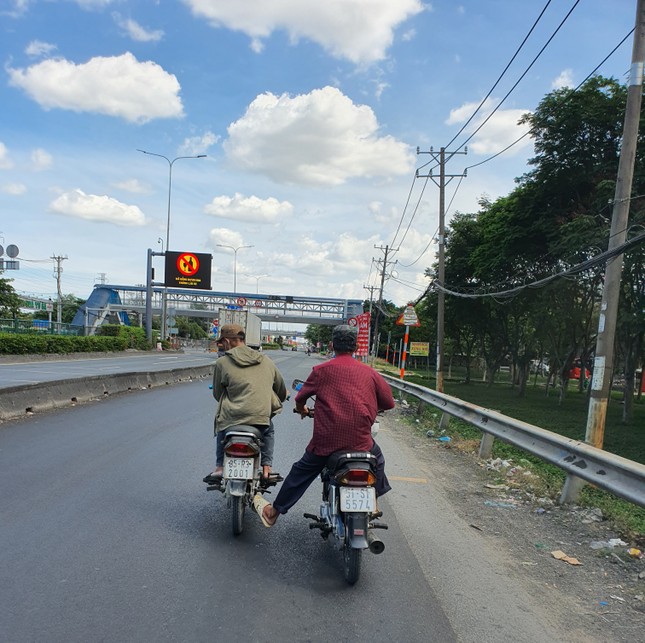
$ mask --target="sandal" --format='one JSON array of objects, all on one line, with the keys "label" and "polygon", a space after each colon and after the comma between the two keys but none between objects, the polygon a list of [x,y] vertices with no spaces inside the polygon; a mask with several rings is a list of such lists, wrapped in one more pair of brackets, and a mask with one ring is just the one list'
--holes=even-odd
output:
[{"label": "sandal", "polygon": [[261,494],[256,494],[253,499],[253,505],[260,518],[262,522],[265,527],[270,528],[274,525],[277,520],[278,515],[272,520],[266,517],[264,510],[267,506],[271,506],[269,502],[263,498]]},{"label": "sandal", "polygon": [[223,477],[223,474],[219,474],[211,473],[203,478],[203,482],[209,485],[221,485]]}]

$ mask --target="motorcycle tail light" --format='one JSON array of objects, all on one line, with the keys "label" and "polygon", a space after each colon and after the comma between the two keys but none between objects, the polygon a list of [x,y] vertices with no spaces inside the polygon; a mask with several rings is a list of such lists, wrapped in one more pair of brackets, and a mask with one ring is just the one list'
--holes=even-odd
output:
[{"label": "motorcycle tail light", "polygon": [[373,486],[376,482],[376,476],[371,470],[365,469],[351,469],[344,472],[337,482],[347,486]]},{"label": "motorcycle tail light", "polygon": [[225,451],[226,455],[230,457],[253,457],[258,453],[258,449],[254,445],[247,443],[240,443],[234,442],[226,446]]}]

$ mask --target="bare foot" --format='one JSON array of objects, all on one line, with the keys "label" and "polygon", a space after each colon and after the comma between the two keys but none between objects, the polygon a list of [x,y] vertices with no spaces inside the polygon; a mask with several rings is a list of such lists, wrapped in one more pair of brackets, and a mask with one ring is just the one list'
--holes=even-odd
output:
[{"label": "bare foot", "polygon": [[280,515],[278,511],[274,509],[271,504],[265,506],[262,512],[263,523],[268,526],[273,526],[277,520]]}]

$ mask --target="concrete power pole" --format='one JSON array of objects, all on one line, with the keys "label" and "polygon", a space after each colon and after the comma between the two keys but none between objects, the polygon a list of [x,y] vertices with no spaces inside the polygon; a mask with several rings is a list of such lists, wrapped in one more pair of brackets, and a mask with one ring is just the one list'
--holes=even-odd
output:
[{"label": "concrete power pole", "polygon": [[376,286],[365,286],[364,284],[363,288],[369,291],[370,295],[369,304],[369,311],[370,321],[368,329],[368,355],[365,359],[367,362],[369,357],[369,352],[372,346],[372,340],[371,331],[372,325],[371,321],[372,317],[373,303],[374,292],[378,289]]},{"label": "concrete power pole", "polygon": [[[375,248],[384,251],[384,257],[382,261],[382,267],[379,291],[379,296],[375,324],[373,358],[372,362],[373,364],[378,355],[379,340],[379,336],[378,332],[379,328],[379,315],[382,311],[384,282],[387,270],[388,262],[388,256],[390,249],[388,245],[384,247],[380,246],[375,246]],[[377,263],[381,263],[380,259]]]},{"label": "concrete power pole", "polygon": [[[608,251],[623,244],[626,238],[642,99],[643,71],[645,56],[645,0],[637,0],[636,18],[624,125],[608,246]],[[601,304],[585,439],[588,444],[598,448],[603,448],[606,415],[614,364],[614,347],[623,259],[622,253],[607,261]],[[575,501],[585,483],[581,479],[569,476],[562,493],[561,502]]]},{"label": "concrete power pole", "polygon": [[465,176],[465,173],[454,175],[446,175],[445,168],[446,162],[456,154],[467,154],[467,148],[462,152],[447,152],[442,146],[438,155],[431,147],[430,152],[422,152],[417,148],[417,154],[425,153],[430,154],[439,166],[439,180],[437,181],[431,170],[429,175],[417,175],[418,178],[430,178],[439,188],[439,195],[438,266],[436,282],[439,284],[438,295],[436,360],[436,389],[439,393],[444,391],[443,373],[444,335],[445,295],[442,289],[445,285],[445,188],[452,178]]},{"label": "concrete power pole", "polygon": [[62,322],[62,290],[61,286],[62,262],[63,261],[68,259],[67,255],[63,256],[58,256],[52,255],[51,259],[55,262],[54,275],[53,275],[57,282],[57,330],[60,335]]}]

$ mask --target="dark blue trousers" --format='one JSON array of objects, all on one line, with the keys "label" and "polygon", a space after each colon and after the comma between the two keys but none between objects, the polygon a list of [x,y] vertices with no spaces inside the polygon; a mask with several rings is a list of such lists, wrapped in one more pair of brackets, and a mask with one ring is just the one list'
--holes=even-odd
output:
[{"label": "dark blue trousers", "polygon": [[[286,514],[304,494],[307,489],[325,467],[329,456],[319,456],[306,451],[300,460],[294,463],[289,473],[285,479],[272,505],[281,514]],[[379,446],[375,441],[371,452],[377,457],[377,469],[376,473],[377,479],[375,488],[377,497],[385,494],[391,489],[385,471],[385,459]]]}]

